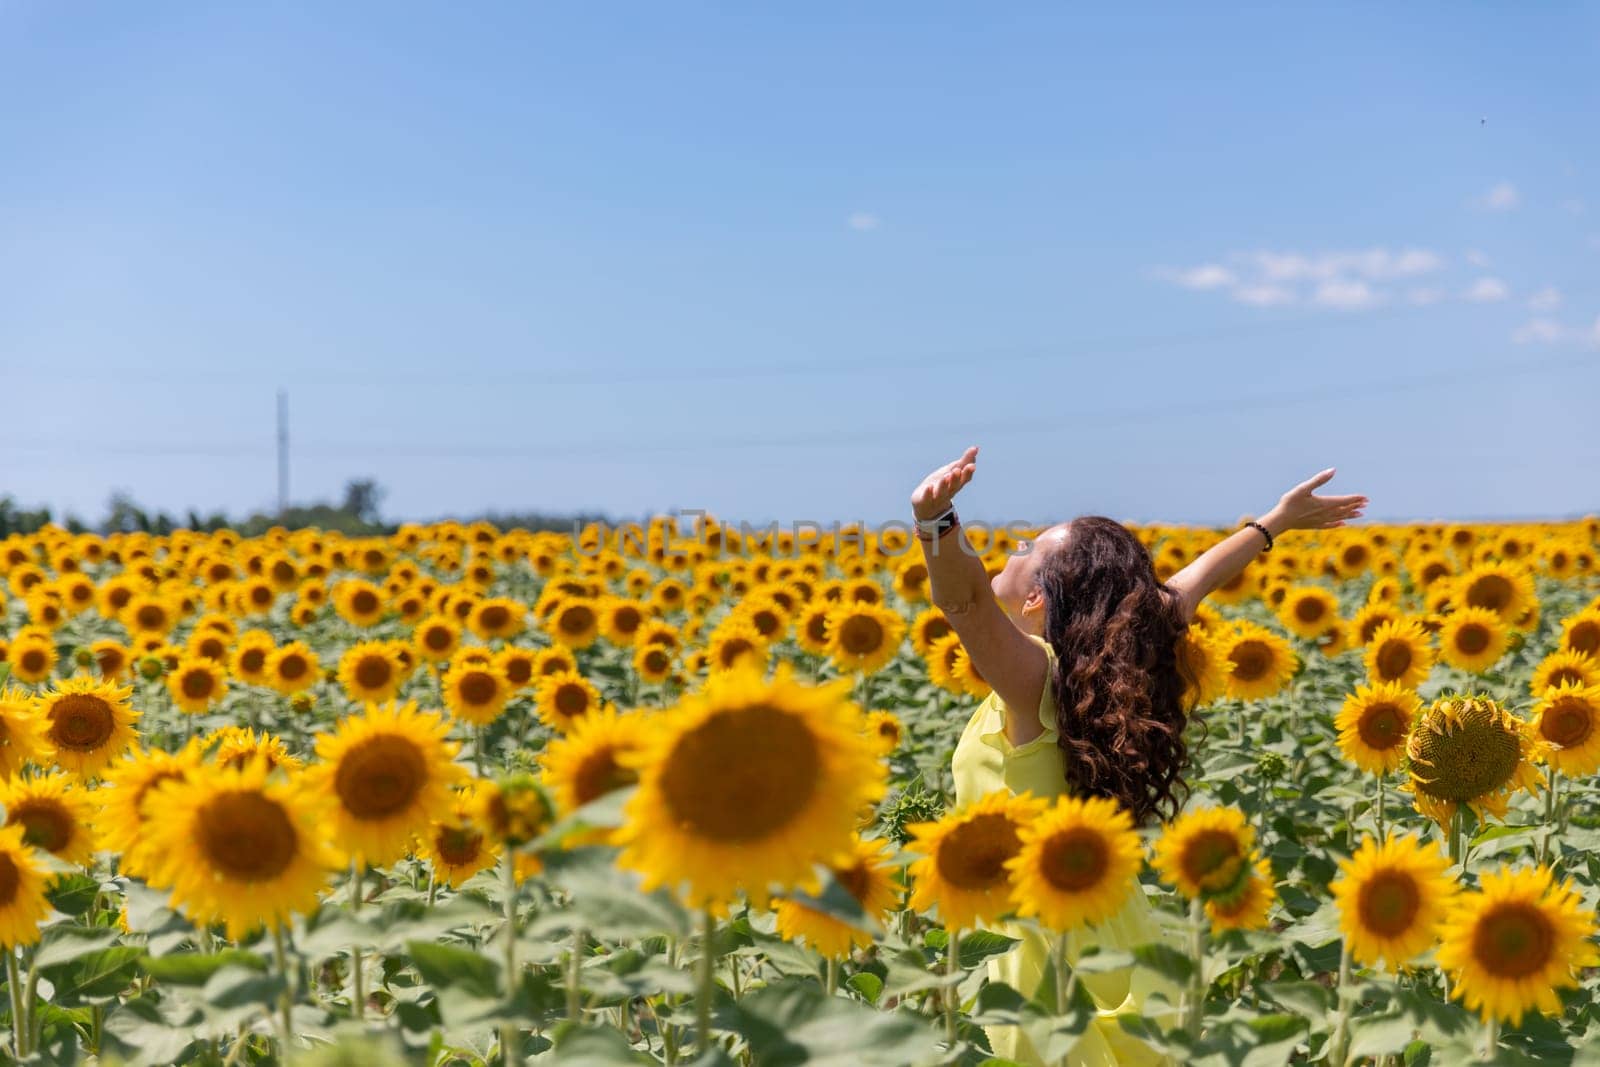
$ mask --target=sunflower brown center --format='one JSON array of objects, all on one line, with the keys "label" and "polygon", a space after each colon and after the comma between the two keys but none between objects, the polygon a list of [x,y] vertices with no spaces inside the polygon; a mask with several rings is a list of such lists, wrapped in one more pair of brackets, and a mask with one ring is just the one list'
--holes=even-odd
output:
[{"label": "sunflower brown center", "polygon": [[139,627],[143,629],[154,630],[163,628],[166,622],[166,612],[157,605],[143,605],[136,611],[136,621]]},{"label": "sunflower brown center", "polygon": [[1500,720],[1494,708],[1472,703],[1460,710],[1458,723],[1424,723],[1412,732],[1411,749],[1414,777],[1419,788],[1431,796],[1457,802],[1470,801],[1502,787],[1514,774],[1521,759],[1519,739]]},{"label": "sunflower brown center", "polygon": [[1362,741],[1369,748],[1383,750],[1393,748],[1404,742],[1408,727],[1406,714],[1396,705],[1387,701],[1371,704],[1359,718],[1358,729]]},{"label": "sunflower brown center", "polygon": [[375,655],[363,656],[358,662],[354,672],[355,679],[361,687],[371,690],[381,689],[390,684],[393,674],[393,666],[386,657]]},{"label": "sunflower brown center", "polygon": [[464,703],[473,706],[487,705],[493,701],[498,689],[495,678],[489,672],[474,670],[465,673],[458,684],[458,691]]},{"label": "sunflower brown center", "polygon": [[1327,613],[1326,605],[1322,600],[1311,597],[1304,597],[1295,603],[1294,612],[1297,619],[1302,623],[1311,624],[1320,621]]},{"label": "sunflower brown center", "polygon": [[436,833],[434,843],[435,849],[441,860],[449,866],[463,866],[476,861],[482,851],[483,835],[469,827],[443,826]]},{"label": "sunflower brown center", "polygon": [[427,629],[424,634],[424,643],[430,650],[438,652],[448,651],[453,642],[453,633],[444,626],[435,626]]},{"label": "sunflower brown center", "polygon": [[1500,575],[1490,574],[1481,576],[1473,581],[1466,590],[1465,600],[1468,605],[1492,610],[1498,613],[1503,611],[1512,600],[1515,593],[1514,587],[1508,579]]},{"label": "sunflower brown center", "polygon": [[379,598],[370,590],[362,589],[356,591],[351,598],[351,606],[354,612],[359,615],[367,615],[375,613],[379,606]]},{"label": "sunflower brown center", "polygon": [[21,881],[20,872],[15,862],[9,854],[0,854],[0,909],[9,906],[16,897],[21,887]]},{"label": "sunflower brown center", "polygon": [[1403,871],[1382,871],[1364,884],[1360,892],[1358,906],[1362,924],[1382,937],[1397,937],[1410,929],[1420,909],[1421,896],[1415,879]]},{"label": "sunflower brown center", "polygon": [[28,647],[21,652],[18,658],[18,666],[27,673],[36,673],[44,670],[48,665],[48,657],[44,650],[34,647]]},{"label": "sunflower brown center", "polygon": [[1456,632],[1455,639],[1456,648],[1465,655],[1475,655],[1484,651],[1490,644],[1490,634],[1487,628],[1480,623],[1466,623]]},{"label": "sunflower brown center", "polygon": [[1402,678],[1410,670],[1414,657],[1410,645],[1404,641],[1387,640],[1378,648],[1374,661],[1378,675],[1382,680],[1393,681]]},{"label": "sunflower brown center", "polygon": [[55,854],[65,848],[72,838],[76,825],[71,813],[56,800],[41,797],[26,799],[13,806],[8,814],[7,825],[23,825],[25,843]]},{"label": "sunflower brown center", "polygon": [[1586,701],[1573,697],[1562,697],[1554,701],[1542,714],[1539,723],[1540,732],[1545,739],[1562,748],[1581,746],[1595,730],[1595,709]]},{"label": "sunflower brown center", "polygon": [[210,865],[232,880],[250,883],[269,881],[285,871],[293,861],[298,850],[298,838],[294,827],[284,809],[270,798],[254,792],[230,792],[218,795],[203,806],[197,816],[197,836],[201,851]]},{"label": "sunflower brown center", "polygon": [[352,747],[340,760],[335,777],[334,788],[344,808],[359,820],[381,820],[407,809],[427,782],[427,767],[422,754],[409,739],[391,734],[373,736]]},{"label": "sunflower brown center", "polygon": [[1521,978],[1540,972],[1550,960],[1555,941],[1555,932],[1550,921],[1537,906],[1513,900],[1494,907],[1480,918],[1473,935],[1472,950],[1473,959],[1490,974],[1497,978]]},{"label": "sunflower brown center", "polygon": [[670,659],[664,650],[657,648],[653,648],[646,652],[644,659],[644,664],[647,671],[652,674],[661,674],[668,670],[670,663]]},{"label": "sunflower brown center", "polygon": [[289,681],[297,680],[305,675],[309,669],[309,664],[305,657],[298,653],[288,653],[280,658],[277,665],[277,673],[280,678]]},{"label": "sunflower brown center", "polygon": [[556,710],[563,716],[572,717],[585,714],[589,707],[590,700],[588,691],[582,686],[569,683],[558,687],[553,696],[553,702]]},{"label": "sunflower brown center", "polygon": [[1192,880],[1208,890],[1222,890],[1234,884],[1244,864],[1244,857],[1240,850],[1240,843],[1236,835],[1225,830],[1204,830],[1194,836],[1183,851],[1180,862],[1185,874]]},{"label": "sunflower brown center", "polygon": [[531,680],[533,672],[533,665],[531,659],[524,655],[517,655],[504,660],[504,672],[508,681],[515,685],[522,686]]},{"label": "sunflower brown center", "polygon": [[263,669],[267,654],[265,649],[258,647],[251,647],[242,651],[239,658],[239,666],[241,671],[245,673],[258,673]]},{"label": "sunflower brown center", "polygon": [[113,677],[121,673],[126,663],[123,653],[117,649],[104,649],[95,653],[98,669],[103,677]]},{"label": "sunflower brown center", "polygon": [[1582,684],[1585,680],[1584,674],[1578,669],[1571,667],[1561,667],[1549,673],[1547,687],[1553,688],[1568,684]]},{"label": "sunflower brown center", "polygon": [[595,620],[593,611],[585,605],[572,605],[562,612],[558,624],[563,632],[572,635],[580,635],[586,633],[593,627]]},{"label": "sunflower brown center", "polygon": [[984,813],[970,818],[951,831],[938,846],[936,862],[940,877],[959,890],[986,890],[1005,883],[1008,875],[1004,865],[1021,847],[1014,822],[1003,813]]},{"label": "sunflower brown center", "polygon": [[575,791],[579,805],[585,804],[620,788],[634,784],[638,781],[637,772],[630,768],[618,766],[613,748],[605,747],[592,753],[581,762],[575,775]]},{"label": "sunflower brown center", "polygon": [[818,611],[810,615],[806,621],[806,630],[808,638],[814,642],[822,643],[827,641],[827,612]]},{"label": "sunflower brown center", "polygon": [[222,659],[226,651],[226,645],[220,637],[206,637],[196,644],[196,652],[202,657],[217,661]]},{"label": "sunflower brown center", "polygon": [[185,673],[180,680],[180,688],[186,698],[197,700],[209,698],[215,689],[215,680],[208,671],[200,670],[194,670]]},{"label": "sunflower brown center", "polygon": [[249,596],[252,603],[258,606],[265,606],[270,605],[274,598],[274,593],[270,586],[263,584],[256,584],[251,587]]},{"label": "sunflower brown center", "polygon": [[1273,661],[1272,651],[1262,642],[1254,640],[1248,640],[1236,644],[1229,652],[1233,676],[1241,681],[1250,682],[1262,679],[1268,672]]},{"label": "sunflower brown center", "polygon": [[845,619],[840,626],[839,639],[841,647],[850,655],[863,655],[875,652],[881,648],[885,640],[885,632],[882,624],[874,617],[863,615],[854,615]]},{"label": "sunflower brown center", "polygon": [[1053,836],[1047,840],[1042,851],[1039,870],[1052,886],[1064,892],[1079,892],[1095,886],[1104,878],[1110,863],[1110,855],[1103,835],[1087,827],[1078,827]]},{"label": "sunflower brown center", "polygon": [[1600,656],[1600,622],[1588,620],[1584,620],[1571,627],[1566,636],[1566,645],[1570,650],[1590,656]]},{"label": "sunflower brown center", "polygon": [[745,637],[735,636],[723,641],[718,650],[718,659],[721,666],[730,667],[742,657],[755,651],[755,644]]},{"label": "sunflower brown center", "polygon": [[93,752],[105,745],[115,730],[115,716],[111,705],[103,698],[87,693],[76,693],[63,696],[54,702],[49,713],[51,723],[49,738],[57,747],[79,752]]},{"label": "sunflower brown center", "polygon": [[479,617],[481,627],[491,631],[497,631],[507,626],[510,621],[510,614],[503,605],[492,604],[483,608]]},{"label": "sunflower brown center", "polygon": [[740,710],[719,712],[680,736],[667,755],[661,777],[661,791],[673,817],[696,833],[719,841],[742,842],[761,839],[786,827],[810,803],[822,763],[816,739],[802,718],[781,708],[758,704]]}]

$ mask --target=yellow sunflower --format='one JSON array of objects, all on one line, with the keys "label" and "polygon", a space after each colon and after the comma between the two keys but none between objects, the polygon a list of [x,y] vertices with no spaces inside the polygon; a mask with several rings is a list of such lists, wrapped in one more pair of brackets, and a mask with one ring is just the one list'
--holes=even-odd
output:
[{"label": "yellow sunflower", "polygon": [[[899,891],[894,878],[894,868],[885,854],[887,843],[884,839],[863,840],[856,835],[848,852],[828,865],[832,877],[852,895],[869,921],[881,927],[898,902]],[[779,899],[775,907],[777,933],[788,940],[804,938],[814,951],[827,958],[840,959],[848,956],[854,948],[867,948],[875,941],[872,932],[846,923],[814,907],[815,900],[801,893]]]},{"label": "yellow sunflower", "polygon": [[313,686],[322,672],[318,657],[304,642],[294,641],[275,649],[267,660],[265,668],[267,684],[282,695],[291,696]]},{"label": "yellow sunflower", "polygon": [[719,623],[707,642],[707,650],[712,671],[719,672],[741,669],[764,669],[768,659],[767,643],[750,623],[736,616],[729,616]]},{"label": "yellow sunflower", "polygon": [[958,641],[950,666],[950,674],[960,691],[977,698],[982,699],[988,696],[992,688],[983,676],[965,648]]},{"label": "yellow sunflower", "polygon": [[469,628],[482,640],[503,640],[513,638],[524,630],[527,607],[520,602],[506,597],[497,597],[483,600],[477,603],[467,620]]},{"label": "yellow sunflower", "polygon": [[1393,683],[1414,689],[1426,679],[1433,665],[1435,652],[1424,629],[1415,620],[1403,620],[1384,624],[1378,629],[1367,647],[1364,662],[1371,680],[1378,683]]},{"label": "yellow sunflower", "polygon": [[1568,650],[1558,650],[1545,657],[1534,670],[1530,684],[1534,697],[1541,697],[1551,688],[1567,684],[1586,686],[1600,684],[1600,660]]},{"label": "yellow sunflower", "polygon": [[534,671],[535,685],[540,678],[556,674],[573,673],[578,671],[577,661],[572,651],[564,646],[556,645],[540,650],[535,656]]},{"label": "yellow sunflower", "polygon": [[1221,646],[1228,667],[1227,684],[1228,695],[1234,699],[1252,701],[1272,696],[1282,690],[1293,677],[1298,665],[1295,655],[1285,640],[1260,625],[1244,623],[1235,634],[1227,636]]},{"label": "yellow sunflower", "polygon": [[1600,660],[1600,609],[1588,608],[1562,621],[1562,632],[1560,647],[1564,650],[1595,658]]},{"label": "yellow sunflower", "polygon": [[166,636],[178,623],[178,612],[166,596],[152,593],[139,593],[129,598],[120,614],[120,619],[134,638],[147,634]]},{"label": "yellow sunflower", "polygon": [[1404,615],[1396,606],[1381,602],[1368,604],[1356,612],[1349,623],[1351,638],[1354,643],[1365,646],[1370,644],[1378,631],[1386,624],[1399,622],[1404,619]]},{"label": "yellow sunflower", "polygon": [[128,648],[120,642],[113,639],[102,639],[92,643],[90,649],[100,676],[109,681],[125,681],[131,673],[132,656]]},{"label": "yellow sunflower", "polygon": [[876,710],[867,713],[865,727],[867,734],[875,740],[882,755],[892,754],[899,746],[904,730],[899,718],[889,711]]},{"label": "yellow sunflower", "polygon": [[457,887],[477,873],[493,866],[499,861],[501,847],[486,834],[473,818],[478,805],[478,784],[470,783],[452,795],[448,812],[434,821],[426,831],[418,835],[417,854],[431,865],[436,878],[452,888]]},{"label": "yellow sunflower", "polygon": [[23,827],[25,841],[31,846],[39,848],[68,863],[83,865],[90,863],[95,847],[93,828],[94,804],[87,791],[74,785],[68,776],[59,771],[43,775],[20,776],[0,785],[0,805],[5,811],[5,825]]},{"label": "yellow sunflower", "polygon": [[1248,878],[1250,857],[1254,842],[1254,831],[1248,824],[1242,811],[1233,808],[1201,807],[1180,816],[1168,824],[1155,844],[1152,864],[1164,880],[1189,899],[1219,899],[1231,902]]},{"label": "yellow sunflower", "polygon": [[1584,685],[1569,682],[1547,689],[1533,711],[1535,732],[1549,747],[1538,754],[1558,771],[1569,776],[1586,776],[1600,770],[1600,685]]},{"label": "yellow sunflower", "polygon": [[1011,879],[1006,865],[1022,848],[1021,831],[1046,808],[1047,802],[1030,794],[1015,795],[998,790],[934,822],[910,824],[906,828],[912,838],[906,849],[922,855],[908,868],[914,888],[908,907],[919,912],[937,905],[940,918],[948,930],[971,928],[980,921],[993,921],[1011,909]]},{"label": "yellow sunflower", "polygon": [[49,678],[53,674],[58,658],[58,651],[54,641],[47,637],[34,634],[19,637],[11,643],[8,659],[11,667],[11,676],[18,681],[30,684],[36,684]]},{"label": "yellow sunflower", "polygon": [[1302,638],[1313,639],[1319,636],[1338,620],[1338,600],[1331,591],[1319,586],[1301,585],[1290,588],[1278,610],[1278,615],[1285,627]]},{"label": "yellow sunflower", "polygon": [[59,684],[36,699],[35,714],[57,765],[82,777],[92,777],[128,749],[136,736],[134,724],[142,715],[131,707],[132,687],[79,677]]},{"label": "yellow sunflower", "polygon": [[543,781],[554,797],[559,813],[567,814],[611,792],[638,783],[638,771],[631,761],[645,744],[650,723],[643,713],[620,713],[611,707],[583,715],[572,722],[564,735],[549,742],[539,756]]},{"label": "yellow sunflower", "polygon": [[341,657],[338,673],[339,680],[351,700],[358,703],[384,703],[395,699],[405,674],[405,667],[389,642],[363,642],[352,646]]},{"label": "yellow sunflower", "polygon": [[176,754],[157,749],[131,751],[107,770],[102,785],[90,795],[99,805],[93,822],[100,849],[118,854],[118,868],[122,874],[145,878],[151,868],[147,858],[148,844],[145,803],[155,790],[171,782],[185,780],[201,766],[201,741],[194,738]]},{"label": "yellow sunflower", "polygon": [[1495,665],[1504,654],[1508,646],[1509,636],[1506,625],[1499,615],[1487,608],[1463,607],[1445,616],[1439,632],[1441,658],[1454,667],[1470,673],[1482,673]]},{"label": "yellow sunflower", "polygon": [[219,665],[208,659],[185,656],[167,676],[166,683],[173,701],[180,710],[190,714],[201,714],[219,702],[227,692],[227,675]]},{"label": "yellow sunflower", "polygon": [[9,826],[0,830],[0,947],[10,953],[16,946],[36,943],[41,935],[41,925],[53,910],[46,897],[46,888],[52,877],[40,864],[34,849],[26,843],[23,827]]},{"label": "yellow sunflower", "polygon": [[653,643],[637,643],[634,648],[633,659],[634,668],[641,681],[648,683],[655,684],[665,681],[671,675],[675,660],[673,650],[665,645]]},{"label": "yellow sunflower", "polygon": [[618,597],[605,597],[600,603],[600,629],[609,643],[620,647],[632,646],[648,617],[647,608],[637,601]]},{"label": "yellow sunflower", "polygon": [[355,861],[372,866],[385,866],[403,857],[412,838],[450,811],[452,786],[466,777],[463,769],[453,761],[458,745],[446,739],[450,727],[440,714],[419,712],[414,702],[370,707],[361,714],[343,719],[332,734],[319,733],[314,741],[318,761],[303,774],[304,786],[324,798],[333,817],[329,829],[333,841]]},{"label": "yellow sunflower", "polygon": [[926,658],[926,663],[929,679],[938,687],[949,692],[960,694],[965,692],[961,680],[955,676],[956,662],[965,655],[958,634],[952,633],[935,640]]},{"label": "yellow sunflower", "polygon": [[413,631],[413,643],[422,659],[437,663],[449,660],[460,646],[462,635],[461,627],[452,619],[444,615],[432,615],[420,622]]},{"label": "yellow sunflower", "polygon": [[1492,562],[1477,565],[1457,578],[1452,592],[1454,601],[1460,605],[1487,609],[1494,612],[1507,624],[1516,625],[1528,609],[1538,604],[1531,573],[1519,565]]},{"label": "yellow sunflower", "polygon": [[1252,930],[1266,928],[1271,906],[1276,899],[1276,891],[1270,867],[1266,860],[1257,858],[1249,866],[1242,886],[1230,896],[1207,900],[1204,906],[1213,930],[1241,929]]},{"label": "yellow sunflower", "polygon": [[1121,909],[1137,886],[1137,876],[1143,860],[1143,849],[1129,813],[1112,800],[1099,797],[1084,799],[1063,797],[1018,830],[1021,847],[1004,865],[1011,872],[1012,898],[1018,916],[1037,917],[1044,926],[1059,932],[1069,932],[1084,924],[1105,921]]},{"label": "yellow sunflower", "polygon": [[252,630],[239,637],[229,664],[234,678],[253,685],[267,685],[272,682],[268,671],[268,662],[278,646],[271,634],[261,630]]},{"label": "yellow sunflower", "polygon": [[1510,794],[1522,788],[1534,793],[1541,783],[1532,761],[1538,750],[1531,726],[1485,696],[1440,697],[1423,712],[1406,741],[1410,776],[1404,788],[1412,793],[1418,811],[1446,826],[1460,804],[1467,804],[1479,813],[1503,817]]},{"label": "yellow sunflower", "polygon": [[1562,1009],[1556,989],[1577,987],[1577,970],[1600,963],[1600,953],[1593,943],[1597,923],[1594,911],[1584,908],[1569,882],[1556,882],[1548,868],[1516,869],[1504,866],[1481,877],[1479,891],[1461,894],[1448,916],[1437,958],[1440,966],[1450,974],[1451,995],[1486,1019],[1497,1018],[1518,1026],[1528,1009],[1557,1015]]},{"label": "yellow sunflower", "polygon": [[503,711],[512,694],[512,687],[492,663],[457,662],[445,675],[442,681],[444,703],[454,717],[475,725],[486,725],[495,720]]},{"label": "yellow sunflower", "polygon": [[592,645],[599,635],[600,615],[597,605],[592,599],[573,597],[561,601],[546,622],[546,631],[553,640],[572,649],[582,649]]},{"label": "yellow sunflower", "polygon": [[820,600],[804,606],[796,616],[794,626],[795,638],[801,649],[813,655],[823,656],[828,653],[829,618],[836,605],[827,601]]},{"label": "yellow sunflower", "polygon": [[[927,608],[920,612],[912,621],[909,635],[913,646],[919,655],[926,657],[937,640],[953,633],[953,629],[945,615],[937,608]],[[826,639],[826,632],[824,628],[824,643]]]},{"label": "yellow sunflower", "polygon": [[576,723],[601,708],[601,696],[597,688],[576,671],[541,677],[536,686],[536,707],[541,720],[553,729],[564,732],[573,728]]},{"label": "yellow sunflower", "polygon": [[230,939],[242,940],[259,924],[284,925],[293,914],[312,912],[338,858],[325,839],[325,812],[316,794],[287,779],[269,778],[266,766],[258,760],[242,768],[203,767],[185,779],[152,791],[144,803],[154,884],[172,888],[171,903],[197,923],[222,922]]},{"label": "yellow sunflower", "polygon": [[829,634],[828,655],[841,670],[870,674],[884,667],[894,656],[898,650],[906,628],[904,619],[894,610],[878,603],[855,600],[848,598],[829,617],[828,630]]},{"label": "yellow sunflower", "polygon": [[628,801],[617,841],[624,847],[618,863],[642,872],[646,889],[664,885],[681,889],[691,905],[726,903],[742,888],[755,902],[764,904],[770,885],[815,891],[814,863],[828,861],[849,847],[860,810],[883,795],[884,769],[871,742],[862,734],[860,710],[846,699],[847,681],[814,688],[796,683],[785,664],[770,683],[747,671],[713,675],[703,692],[686,697],[651,732],[645,747],[627,758],[641,775],[639,788]]},{"label": "yellow sunflower", "polygon": [[336,612],[347,621],[358,627],[370,627],[381,621],[388,608],[383,590],[363,579],[349,579],[338,584],[333,591],[333,601]]},{"label": "yellow sunflower", "polygon": [[1351,858],[1340,862],[1341,873],[1330,888],[1339,911],[1341,928],[1353,958],[1363,965],[1378,966],[1384,960],[1390,968],[1401,968],[1433,946],[1459,886],[1445,873],[1452,864],[1437,842],[1426,844],[1411,834],[1379,841],[1368,837]]},{"label": "yellow sunflower", "polygon": [[1375,774],[1384,774],[1399,768],[1405,755],[1407,738],[1421,707],[1421,701],[1414,690],[1391,682],[1359,687],[1346,698],[1335,720],[1339,746],[1345,757],[1362,770]]},{"label": "yellow sunflower", "polygon": [[282,739],[265,732],[259,734],[247,727],[229,725],[205,738],[205,747],[216,746],[210,757],[217,765],[225,767],[241,767],[253,761],[262,761],[269,771],[280,769],[291,773],[302,769],[303,761],[289,751]]},{"label": "yellow sunflower", "polygon": [[1223,644],[1205,631],[1192,627],[1179,639],[1179,656],[1187,668],[1190,681],[1185,695],[1190,707],[1200,707],[1213,703],[1226,693],[1231,665],[1223,651]]},{"label": "yellow sunflower", "polygon": [[536,660],[535,650],[511,646],[507,646],[495,654],[491,664],[515,691],[533,685]]},{"label": "yellow sunflower", "polygon": [[34,697],[20,690],[8,688],[0,692],[0,780],[7,780],[19,774],[27,763],[41,764],[46,761],[48,749],[44,737],[46,726],[38,716]]}]

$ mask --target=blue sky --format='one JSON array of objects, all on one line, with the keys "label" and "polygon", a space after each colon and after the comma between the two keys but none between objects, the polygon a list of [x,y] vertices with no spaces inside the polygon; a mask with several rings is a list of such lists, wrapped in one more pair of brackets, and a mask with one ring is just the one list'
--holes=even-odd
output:
[{"label": "blue sky", "polygon": [[1125,518],[1231,522],[1321,466],[1338,465],[1337,489],[1369,493],[1375,518],[1561,515],[1595,509],[1600,351],[1600,8],[1578,4],[1262,5],[1247,9],[927,4],[68,4],[0,3],[0,382],[0,493],[97,517],[114,488],[161,508],[262,509],[275,500],[274,389],[290,391],[293,498],[332,497],[348,477],[377,477],[392,516],[594,508],[623,516],[683,507],[760,520],[896,519],[922,473],[975,442],[984,449],[966,513],[1029,522],[1099,511]]}]

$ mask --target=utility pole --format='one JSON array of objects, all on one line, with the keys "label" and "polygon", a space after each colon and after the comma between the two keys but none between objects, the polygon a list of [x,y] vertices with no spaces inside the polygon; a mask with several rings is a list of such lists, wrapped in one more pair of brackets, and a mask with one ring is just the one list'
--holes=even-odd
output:
[{"label": "utility pole", "polygon": [[278,513],[280,517],[286,512],[288,505],[289,481],[288,434],[288,403],[286,390],[280,388],[277,393],[277,487]]}]

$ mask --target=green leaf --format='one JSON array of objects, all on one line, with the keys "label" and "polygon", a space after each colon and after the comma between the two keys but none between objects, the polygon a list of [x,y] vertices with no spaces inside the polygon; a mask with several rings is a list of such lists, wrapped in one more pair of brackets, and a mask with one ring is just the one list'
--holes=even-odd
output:
[{"label": "green leaf", "polygon": [[206,983],[222,966],[237,965],[264,973],[268,968],[267,960],[262,956],[240,949],[229,948],[213,954],[203,955],[188,953],[177,953],[162,957],[144,956],[139,960],[139,967],[156,980],[165,984],[200,986]]},{"label": "green leaf", "polygon": [[138,998],[123,1003],[107,1014],[103,1028],[103,1053],[115,1052],[130,1064],[145,1065],[170,1064],[181,1060],[188,1049],[197,1039],[192,1025],[199,1016],[147,998]]},{"label": "green leaf", "polygon": [[974,968],[990,957],[1003,954],[1020,942],[1016,939],[992,931],[976,930],[963,935],[960,939],[956,962],[964,969]]},{"label": "green leaf", "polygon": [[1157,942],[1133,947],[1131,951],[1134,958],[1139,965],[1179,984],[1189,983],[1195,971],[1195,962],[1181,952],[1164,943]]},{"label": "green leaf", "polygon": [[631,1067],[656,1063],[654,1058],[632,1049],[625,1037],[614,1028],[565,1026],[553,1033],[553,1059],[564,1067]]},{"label": "green leaf", "polygon": [[723,1028],[738,1031],[748,1042],[755,1061],[763,1067],[850,1067],[928,1062],[936,1057],[936,1044],[927,1019],[904,1012],[884,1013],[844,998],[827,996],[814,980],[791,979],[752,992],[738,1002],[727,1001],[718,1016]]},{"label": "green leaf", "polygon": [[58,876],[46,893],[48,901],[59,911],[75,918],[82,918],[92,907],[101,887],[99,880],[80,872]]},{"label": "green leaf", "polygon": [[34,956],[33,965],[41,971],[113,945],[117,939],[116,931],[109,929],[89,929],[67,925],[59,925],[47,929],[40,945]]},{"label": "green leaf", "polygon": [[1275,1002],[1290,1010],[1314,1020],[1322,1019],[1334,1009],[1333,998],[1327,988],[1316,983],[1304,981],[1287,981],[1262,984],[1261,990]]},{"label": "green leaf", "polygon": [[138,972],[140,959],[144,956],[143,949],[133,946],[114,946],[83,954],[65,963],[39,969],[42,976],[49,980],[54,987],[54,1001],[63,1007],[72,1006],[87,1000],[114,997],[126,988]]},{"label": "green leaf", "polygon": [[882,992],[884,985],[883,980],[873,973],[862,971],[851,976],[845,984],[860,995],[869,1003],[876,1004]]},{"label": "green leaf", "polygon": [[499,994],[499,966],[479,953],[454,946],[418,941],[407,942],[406,952],[422,976],[436,991],[457,988],[480,998],[494,998]]}]

